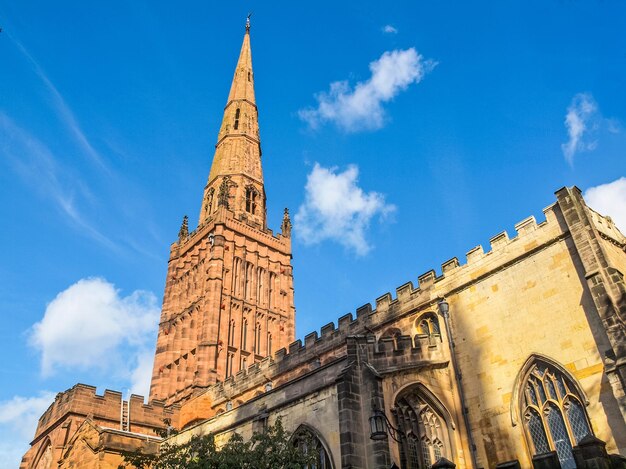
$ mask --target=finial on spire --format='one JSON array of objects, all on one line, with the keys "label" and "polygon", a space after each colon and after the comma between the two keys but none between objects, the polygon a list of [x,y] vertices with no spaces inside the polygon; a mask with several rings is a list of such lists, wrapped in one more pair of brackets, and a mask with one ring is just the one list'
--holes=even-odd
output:
[{"label": "finial on spire", "polygon": [[247,15],[246,24],[246,32],[249,33],[250,29],[250,18],[252,14],[252,12],[251,12]]},{"label": "finial on spire", "polygon": [[292,224],[290,219],[289,212],[288,208],[285,208],[284,211],[283,222],[282,220],[281,229],[282,235],[288,238],[291,236]]},{"label": "finial on spire", "polygon": [[181,243],[187,240],[189,236],[188,225],[188,218],[186,214],[183,218],[182,224],[179,233],[179,243]]}]

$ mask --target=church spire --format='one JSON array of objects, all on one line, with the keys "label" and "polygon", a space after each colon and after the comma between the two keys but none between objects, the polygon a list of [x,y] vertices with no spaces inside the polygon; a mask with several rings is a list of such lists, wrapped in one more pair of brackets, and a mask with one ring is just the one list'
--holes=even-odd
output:
[{"label": "church spire", "polygon": [[[247,218],[265,228],[265,194],[261,162],[261,153],[257,109],[254,90],[254,79],[250,41],[250,26],[248,17],[242,45],[218,136],[215,153],[205,191],[198,224],[205,222],[220,205],[228,208],[239,218]],[[217,194],[227,198],[226,203],[217,204]],[[224,179],[228,179],[228,194],[223,193]]]}]

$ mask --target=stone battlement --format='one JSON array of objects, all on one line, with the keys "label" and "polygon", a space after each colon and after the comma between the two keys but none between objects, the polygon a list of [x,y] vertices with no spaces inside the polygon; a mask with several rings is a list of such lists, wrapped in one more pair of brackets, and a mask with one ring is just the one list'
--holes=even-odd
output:
[{"label": "stone battlement", "polygon": [[[538,223],[533,215],[515,224],[516,236],[510,238],[505,230],[490,239],[490,251],[485,252],[480,245],[467,252],[467,264],[460,264],[456,257],[442,263],[440,276],[434,270],[430,270],[418,277],[418,286],[414,287],[413,282],[408,282],[397,288],[395,298],[388,292],[375,299],[375,309],[368,303],[356,309],[356,319],[351,312],[339,318],[337,324],[332,322],[322,326],[320,332],[315,331],[305,336],[304,343],[298,339],[285,348],[278,350],[272,358],[268,357],[227,379],[210,387],[211,392],[219,394],[227,390],[235,394],[241,390],[249,389],[297,367],[312,361],[329,352],[344,347],[347,336],[363,334],[380,333],[387,323],[404,314],[417,310],[435,310],[439,299],[449,293],[450,288],[442,285],[457,277],[477,278],[488,273],[493,260],[493,268],[497,269],[502,263],[512,262],[538,248],[560,238],[563,234],[556,215],[557,207],[555,203],[543,210],[545,221]],[[397,341],[385,339],[376,342],[376,355],[387,354],[392,358],[402,354],[419,354],[433,346],[426,343],[427,338],[418,336],[413,338],[406,336]],[[426,353],[426,359],[434,358],[433,353]],[[490,265],[484,265],[487,258]]]},{"label": "stone battlement", "polygon": [[[90,416],[93,420],[110,426],[120,422],[122,399],[122,392],[106,389],[102,395],[97,394],[96,387],[79,383],[67,390],[57,394],[54,401],[39,419],[35,440],[51,427],[57,424],[67,416],[72,414],[84,417]],[[148,428],[163,428],[163,418],[176,418],[178,407],[165,408],[165,402],[154,400],[145,405],[143,396],[132,394],[129,400],[130,422]]]}]

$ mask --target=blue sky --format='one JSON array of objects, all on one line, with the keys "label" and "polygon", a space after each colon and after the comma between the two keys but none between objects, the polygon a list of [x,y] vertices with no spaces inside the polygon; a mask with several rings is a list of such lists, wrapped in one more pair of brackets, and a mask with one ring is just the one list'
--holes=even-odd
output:
[{"label": "blue sky", "polygon": [[542,209],[553,202],[553,192],[564,185],[577,185],[588,194],[593,205],[626,229],[626,40],[626,4],[617,1],[437,2],[238,2],[233,6],[206,2],[112,1],[97,5],[86,2],[0,2],[0,220],[0,311],[2,315],[0,377],[0,468],[15,467],[33,432],[32,423],[57,392],[80,382],[117,389],[145,387],[164,283],[169,248],[185,214],[195,223],[244,29],[245,15],[252,9],[252,47],[270,227],[278,230],[284,206],[290,208],[295,220],[293,249],[298,337],[304,335],[418,276],[456,255],[463,263],[467,251],[505,229],[513,236],[513,225],[531,214],[542,220]]}]

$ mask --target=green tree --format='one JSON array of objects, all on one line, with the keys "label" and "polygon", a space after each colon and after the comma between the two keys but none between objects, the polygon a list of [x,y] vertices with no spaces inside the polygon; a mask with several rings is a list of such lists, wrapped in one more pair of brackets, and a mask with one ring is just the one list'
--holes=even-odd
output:
[{"label": "green tree", "polygon": [[138,451],[123,453],[124,464],[120,465],[119,469],[134,467],[138,469],[281,469],[300,469],[316,463],[317,454],[306,449],[313,446],[301,440],[295,445],[285,430],[279,418],[274,425],[268,427],[263,433],[255,433],[249,441],[245,441],[239,434],[235,433],[223,447],[217,448],[213,435],[193,436],[186,442],[178,445],[174,444],[163,444],[159,453],[154,455],[144,454]]}]

